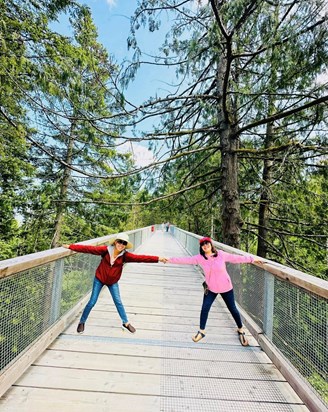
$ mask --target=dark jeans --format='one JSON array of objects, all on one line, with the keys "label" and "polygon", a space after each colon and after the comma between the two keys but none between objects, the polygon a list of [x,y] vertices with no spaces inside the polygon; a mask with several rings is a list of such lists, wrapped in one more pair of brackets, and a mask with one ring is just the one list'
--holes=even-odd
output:
[{"label": "dark jeans", "polygon": [[[220,294],[222,297],[227,307],[234,319],[236,323],[238,328],[242,328],[242,321],[238,310],[235,303],[234,294],[233,289],[229,291]],[[205,329],[210,309],[218,294],[210,291],[209,290],[207,295],[204,294],[202,307],[200,317],[200,329],[204,330]]]}]

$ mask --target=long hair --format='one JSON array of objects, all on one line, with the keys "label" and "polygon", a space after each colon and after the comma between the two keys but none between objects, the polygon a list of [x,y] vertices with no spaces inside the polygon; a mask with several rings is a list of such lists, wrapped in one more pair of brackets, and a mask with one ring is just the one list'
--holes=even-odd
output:
[{"label": "long hair", "polygon": [[[210,244],[211,242],[211,252],[213,253],[214,257],[217,257],[218,253],[216,249],[213,245],[211,241]],[[204,258],[204,259],[208,260],[208,258],[206,257],[205,253],[202,248],[202,246],[200,246],[199,252]]]}]

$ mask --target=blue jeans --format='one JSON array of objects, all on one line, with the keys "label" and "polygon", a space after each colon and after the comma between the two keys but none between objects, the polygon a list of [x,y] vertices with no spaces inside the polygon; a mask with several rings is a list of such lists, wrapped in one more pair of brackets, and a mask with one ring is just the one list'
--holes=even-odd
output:
[{"label": "blue jeans", "polygon": [[[233,288],[232,290],[220,294],[222,297],[227,307],[234,319],[236,323],[238,328],[242,328],[242,321],[238,310],[235,303]],[[207,295],[204,294],[202,307],[200,317],[200,329],[204,330],[205,329],[210,309],[218,294],[210,291],[209,290]]]},{"label": "blue jeans", "polygon": [[[95,277],[94,279],[92,293],[90,299],[85,308],[82,314],[80,319],[80,323],[85,323],[92,309],[95,305],[97,301],[102,288],[103,288],[104,284]],[[121,300],[120,294],[119,287],[118,283],[111,285],[107,285],[108,288],[119,315],[121,319],[123,324],[128,323],[128,319],[126,314],[125,309]]]}]

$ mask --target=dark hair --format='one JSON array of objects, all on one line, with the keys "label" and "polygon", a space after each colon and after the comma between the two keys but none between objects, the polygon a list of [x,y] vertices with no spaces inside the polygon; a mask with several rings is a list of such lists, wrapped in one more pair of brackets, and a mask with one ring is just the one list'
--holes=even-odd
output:
[{"label": "dark hair", "polygon": [[[213,246],[212,242],[210,242],[211,244],[211,251],[214,255],[214,257],[217,257],[218,253],[215,247]],[[199,252],[204,258],[205,259],[207,260],[208,258],[206,256],[204,250],[203,252],[202,246],[200,246],[200,250]]]}]

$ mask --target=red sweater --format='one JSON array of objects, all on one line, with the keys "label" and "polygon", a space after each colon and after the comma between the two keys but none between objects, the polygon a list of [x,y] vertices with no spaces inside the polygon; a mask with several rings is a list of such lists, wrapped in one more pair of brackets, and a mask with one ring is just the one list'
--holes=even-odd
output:
[{"label": "red sweater", "polygon": [[73,244],[68,247],[74,251],[84,253],[88,253],[96,255],[101,255],[102,257],[101,261],[99,265],[96,270],[95,276],[99,280],[104,284],[111,285],[118,282],[121,276],[123,268],[123,264],[128,262],[149,263],[157,263],[159,258],[158,256],[143,255],[139,255],[131,253],[126,251],[121,255],[117,257],[112,266],[110,261],[110,257],[107,245],[97,246],[91,246],[85,245]]}]

